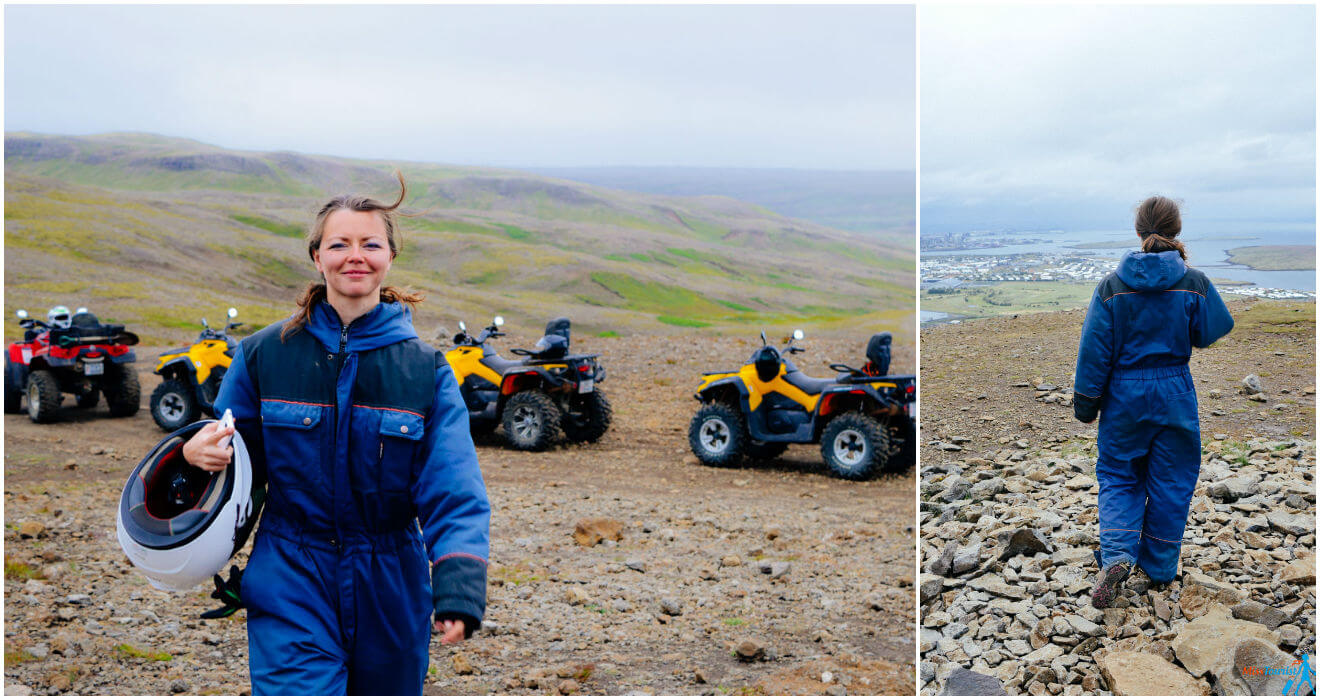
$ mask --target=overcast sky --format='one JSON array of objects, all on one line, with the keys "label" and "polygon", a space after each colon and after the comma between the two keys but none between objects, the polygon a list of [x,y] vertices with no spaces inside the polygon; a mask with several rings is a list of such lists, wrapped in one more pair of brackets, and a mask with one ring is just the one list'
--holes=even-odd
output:
[{"label": "overcast sky", "polygon": [[1184,200],[1184,216],[1217,221],[1315,221],[1315,8],[1304,6],[1070,6],[960,7],[928,5],[921,9],[921,189],[923,231],[940,231],[1003,227],[1122,228],[1130,225],[1134,205],[1149,194],[1162,193]]},{"label": "overcast sky", "polygon": [[907,6],[784,7],[320,6],[7,6],[5,11],[5,129],[78,134],[112,131],[141,131],[188,137],[227,147],[482,165],[527,166],[649,165],[875,169],[915,168],[915,11]]}]

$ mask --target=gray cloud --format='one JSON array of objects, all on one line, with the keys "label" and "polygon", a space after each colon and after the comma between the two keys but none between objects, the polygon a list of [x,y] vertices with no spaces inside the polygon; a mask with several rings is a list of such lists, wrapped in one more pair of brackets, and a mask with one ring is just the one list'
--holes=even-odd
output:
[{"label": "gray cloud", "polygon": [[475,164],[560,166],[616,164],[871,169],[915,168],[915,12],[911,7],[383,6],[10,6],[5,9],[6,128],[75,133],[135,129],[185,136],[233,147]]},{"label": "gray cloud", "polygon": [[922,225],[925,230],[1008,227],[1126,227],[1133,203],[1158,191],[1179,197],[1202,216],[1216,220],[1313,220],[1315,200],[1315,9],[1307,6],[1202,6],[1150,7],[1110,5],[1104,6],[926,7],[921,12]]}]

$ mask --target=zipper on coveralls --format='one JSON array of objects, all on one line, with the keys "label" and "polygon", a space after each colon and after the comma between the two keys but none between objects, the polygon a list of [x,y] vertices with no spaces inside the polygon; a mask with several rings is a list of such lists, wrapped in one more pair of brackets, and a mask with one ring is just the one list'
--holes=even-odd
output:
[{"label": "zipper on coveralls", "polygon": [[[337,383],[339,375],[342,371],[346,349],[347,337],[349,328],[348,325],[341,325],[340,341],[337,355],[335,357],[335,361],[336,370],[335,375]],[[333,403],[333,424],[336,434],[338,433],[338,402],[337,398]],[[331,537],[330,542],[337,552],[342,553],[342,547],[338,537]]]}]

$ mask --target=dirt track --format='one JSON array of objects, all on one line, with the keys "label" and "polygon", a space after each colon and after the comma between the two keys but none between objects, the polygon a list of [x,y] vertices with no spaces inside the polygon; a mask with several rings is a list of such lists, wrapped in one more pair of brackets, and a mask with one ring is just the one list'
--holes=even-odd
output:
[{"label": "dirt track", "polygon": [[[615,407],[615,425],[599,444],[534,454],[511,452],[496,444],[477,447],[494,511],[487,629],[459,648],[434,646],[426,693],[626,694],[785,693],[910,694],[914,692],[913,481],[911,474],[858,484],[829,478],[815,446],[792,447],[782,458],[753,469],[719,470],[697,464],[685,442],[699,372],[739,366],[754,347],[748,340],[632,337],[575,340],[575,351],[600,352],[610,375],[602,385]],[[144,410],[132,418],[110,419],[102,406],[88,413],[66,406],[62,422],[38,427],[21,415],[5,417],[6,692],[112,694],[247,693],[244,614],[210,624],[195,618],[210,602],[203,592],[171,595],[155,591],[127,564],[114,539],[113,510],[124,476],[161,435],[144,406],[157,377],[148,373],[156,348],[140,348]],[[865,337],[808,339],[797,363],[811,375],[827,376],[826,362],[859,364]],[[590,516],[623,522],[623,540],[585,548],[572,541],[574,523]],[[741,662],[732,649],[744,640],[763,646],[761,661]],[[894,371],[913,371],[911,351],[896,353]],[[760,571],[772,563],[789,565],[777,579]],[[18,533],[29,522],[44,530],[29,540]],[[526,347],[532,339],[512,337],[498,347]]]}]

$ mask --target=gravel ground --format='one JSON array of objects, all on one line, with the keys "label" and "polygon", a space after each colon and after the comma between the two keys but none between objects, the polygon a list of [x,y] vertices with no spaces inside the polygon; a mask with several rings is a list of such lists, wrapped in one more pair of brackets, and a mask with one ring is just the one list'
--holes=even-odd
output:
[{"label": "gravel ground", "polygon": [[921,615],[919,684],[922,694],[1136,694],[1282,694],[1284,678],[1250,673],[1249,668],[1290,668],[1296,658],[1315,653],[1315,304],[1254,301],[1229,304],[1238,326],[1228,338],[1194,355],[1191,366],[1200,397],[1203,461],[1182,550],[1180,578],[1158,587],[1137,572],[1113,608],[1098,611],[1088,603],[1097,568],[1092,552],[1098,546],[1095,467],[1095,428],[1073,420],[1069,385],[1082,317],[1078,312],[1011,317],[930,329],[923,333],[923,411],[921,501]]},{"label": "gravel ground", "polygon": [[[615,407],[615,425],[599,444],[532,454],[512,452],[495,442],[477,447],[494,510],[487,627],[456,648],[433,645],[427,694],[911,694],[915,691],[914,478],[909,474],[858,484],[829,478],[815,446],[794,446],[780,459],[738,471],[699,466],[686,445],[687,423],[697,404],[690,396],[701,372],[738,366],[754,348],[750,339],[635,336],[575,341],[576,351],[600,352],[610,375],[602,385]],[[123,478],[161,435],[145,409],[132,418],[110,419],[103,407],[83,412],[66,405],[63,422],[38,427],[22,416],[5,416],[5,694],[241,694],[249,692],[244,614],[211,623],[196,618],[211,602],[204,591],[173,595],[151,589],[117,549],[113,513]],[[811,374],[827,377],[827,361],[858,363],[866,337],[808,339],[798,365]],[[576,525],[592,519],[610,537],[586,547],[573,539]],[[144,401],[156,383],[147,361],[158,348],[139,349]],[[912,354],[898,352],[894,370],[912,372]],[[513,337],[500,347],[525,346],[534,339]]]}]

